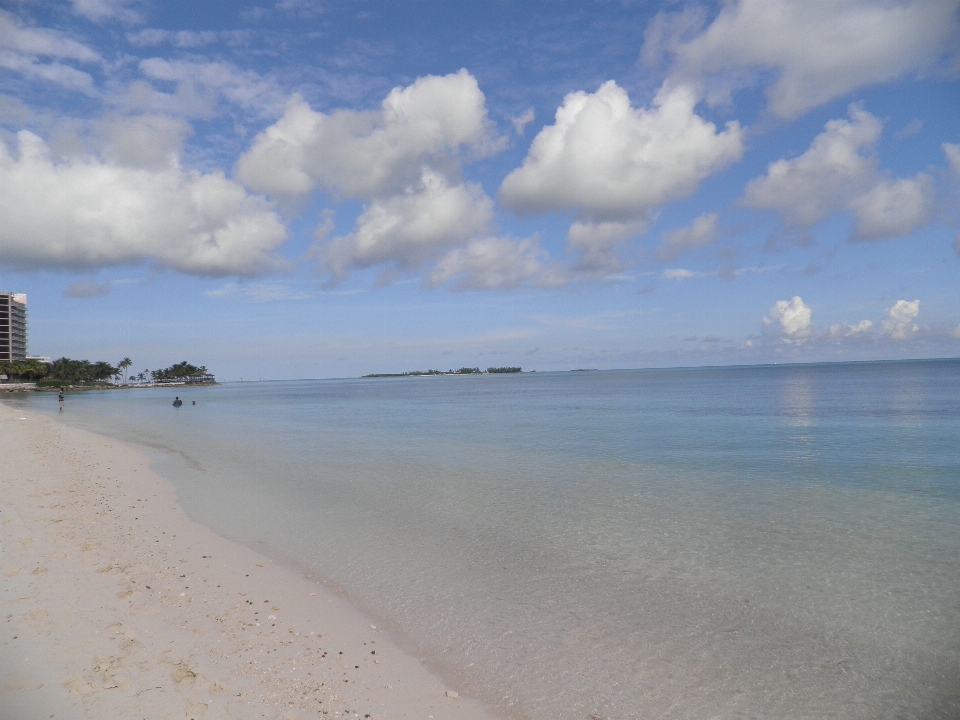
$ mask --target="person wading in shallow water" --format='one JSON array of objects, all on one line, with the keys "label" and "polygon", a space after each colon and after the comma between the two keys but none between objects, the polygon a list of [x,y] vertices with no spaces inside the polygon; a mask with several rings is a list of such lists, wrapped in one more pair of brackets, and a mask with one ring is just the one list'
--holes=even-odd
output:
[{"label": "person wading in shallow water", "polygon": [[59,405],[59,411],[62,412],[64,407],[64,392],[62,388],[61,388],[58,395]]},{"label": "person wading in shallow water", "polygon": [[182,405],[182,401],[180,400],[178,396],[174,399],[173,406],[177,408],[178,408]]}]

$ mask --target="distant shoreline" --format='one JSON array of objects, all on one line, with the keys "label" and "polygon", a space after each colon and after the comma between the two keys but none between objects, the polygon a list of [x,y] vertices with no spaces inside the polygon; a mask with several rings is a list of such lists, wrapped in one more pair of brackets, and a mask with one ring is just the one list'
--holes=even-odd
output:
[{"label": "distant shoreline", "polygon": [[465,367],[457,370],[449,370],[445,372],[437,370],[417,371],[412,371],[400,373],[373,373],[361,376],[361,379],[378,378],[419,377],[448,376],[483,375],[496,374],[520,374],[523,372],[521,367],[491,367],[486,370],[481,370],[477,367],[471,368]]}]

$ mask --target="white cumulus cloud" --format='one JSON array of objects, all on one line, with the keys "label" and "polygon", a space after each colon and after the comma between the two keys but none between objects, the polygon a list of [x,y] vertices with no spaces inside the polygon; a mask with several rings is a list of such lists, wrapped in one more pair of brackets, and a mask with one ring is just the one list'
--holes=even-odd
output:
[{"label": "white cumulus cloud", "polygon": [[900,341],[908,339],[919,331],[914,321],[919,316],[920,300],[911,301],[899,300],[887,310],[881,324],[883,333],[894,340]]},{"label": "white cumulus cloud", "polygon": [[781,160],[771,163],[765,176],[750,181],[746,187],[745,203],[756,209],[773,209],[781,211],[790,225],[809,226],[823,219],[832,213],[847,206],[874,178],[877,171],[877,162],[871,151],[882,131],[882,122],[855,104],[849,109],[850,121],[839,119],[826,122],[825,130],[815,138],[804,154],[792,160]]},{"label": "white cumulus cloud", "polygon": [[703,179],[738,160],[743,153],[742,134],[737,122],[728,122],[723,132],[693,112],[699,97],[692,87],[661,88],[649,108],[633,108],[626,92],[611,80],[592,93],[576,92],[568,94],[555,115],[555,123],[540,130],[522,164],[505,178],[498,193],[503,204],[524,216],[555,211],[574,211],[577,218],[568,235],[568,247],[582,252],[582,264],[589,269],[618,266],[611,254],[615,246],[643,228],[643,223],[664,203],[691,195]]},{"label": "white cumulus cloud", "polygon": [[93,142],[107,162],[135,167],[158,168],[169,166],[178,160],[185,140],[192,132],[192,128],[183,120],[160,115],[144,115],[134,117],[124,116],[106,117],[93,124]]},{"label": "white cumulus cloud", "polygon": [[794,296],[790,301],[779,300],[771,308],[768,315],[763,318],[763,327],[781,335],[788,340],[808,338],[812,333],[812,310],[806,306],[800,296]]},{"label": "white cumulus cloud", "polygon": [[322,114],[314,112],[300,96],[295,96],[288,102],[282,118],[255,137],[251,148],[240,159],[235,168],[235,175],[248,187],[258,192],[282,198],[293,198],[305,195],[313,189],[314,181],[307,167],[307,154],[315,155],[315,146]]},{"label": "white cumulus cloud", "polygon": [[807,228],[839,211],[854,211],[855,240],[872,240],[906,235],[931,221],[934,205],[934,182],[928,174],[920,173],[912,178],[892,179],[879,170],[874,148],[882,130],[881,121],[855,104],[849,107],[849,120],[838,119],[829,121],[804,154],[791,160],[782,159],[770,164],[766,175],[748,182],[742,202],[753,209],[779,211],[789,227]]},{"label": "white cumulus cloud", "polygon": [[[392,273],[415,273],[454,250],[467,248],[471,242],[490,239],[494,204],[478,184],[462,181],[462,163],[496,152],[502,144],[488,118],[484,96],[473,76],[465,70],[445,76],[425,76],[406,87],[394,88],[375,111],[336,110],[330,113],[315,112],[299,95],[291,98],[281,119],[258,135],[236,166],[236,176],[250,188],[291,202],[319,189],[334,198],[363,199],[363,210],[350,234],[331,238],[332,221],[326,219],[311,254],[319,260],[320,270],[334,283],[345,281],[352,271],[381,266],[381,279],[388,279]],[[459,285],[467,286],[479,275],[474,271],[465,275],[457,271]],[[471,254],[459,256],[462,263],[476,256],[478,245]],[[444,267],[453,267],[451,258]]]},{"label": "white cumulus cloud", "polygon": [[22,267],[80,269],[146,262],[188,273],[203,275],[254,275],[275,271],[284,263],[272,253],[286,238],[286,230],[266,200],[248,194],[242,186],[218,173],[205,174],[181,169],[175,162],[161,168],[128,167],[90,157],[57,162],[42,139],[27,131],[20,131],[14,151],[0,143],[0,263]]},{"label": "white cumulus cloud", "polygon": [[761,336],[766,343],[779,347],[803,345],[810,352],[844,349],[859,352],[872,349],[876,350],[911,341],[928,343],[960,338],[960,329],[945,325],[919,325],[920,301],[897,300],[891,307],[887,308],[876,322],[865,319],[855,323],[845,322],[835,322],[821,332],[816,332],[812,322],[812,311],[798,295],[789,300],[781,300],[774,304],[769,313],[762,321]]},{"label": "white cumulus cloud", "polygon": [[711,23],[703,29],[705,15],[696,11],[661,15],[649,26],[643,55],[650,61],[659,61],[665,54],[673,57],[672,75],[677,82],[706,82],[713,85],[712,93],[720,99],[732,88],[773,78],[767,92],[771,112],[783,118],[792,118],[855,89],[899,78],[909,73],[922,73],[937,69],[947,55],[955,60],[960,41],[959,0],[727,0]]},{"label": "white cumulus cloud", "polygon": [[850,207],[855,212],[856,240],[870,240],[905,236],[928,223],[933,213],[935,195],[933,178],[924,173],[918,173],[915,177],[894,180],[883,179],[851,202]]},{"label": "white cumulus cloud", "polygon": [[718,214],[714,213],[704,213],[694,219],[690,226],[676,230],[665,232],[663,236],[663,242],[658,251],[658,255],[662,261],[672,261],[688,250],[705,247],[714,242],[718,236],[717,225]]},{"label": "white cumulus cloud", "polygon": [[345,280],[351,270],[362,269],[385,264],[400,272],[414,271],[443,251],[462,244],[488,232],[492,220],[493,204],[478,185],[470,182],[450,186],[441,175],[426,172],[420,182],[405,193],[377,199],[366,205],[352,233],[321,244],[315,251],[321,262],[321,268],[334,283]]},{"label": "white cumulus cloud", "polygon": [[570,273],[552,263],[547,252],[541,248],[536,238],[514,240],[509,238],[491,237],[471,241],[466,247],[451,251],[435,265],[428,277],[428,284],[435,287],[446,284],[456,290],[474,290],[513,289],[523,287],[551,288],[567,284],[570,280]]},{"label": "white cumulus cloud", "polygon": [[544,128],[535,138],[521,167],[510,173],[501,184],[500,197],[507,206],[524,215],[573,210],[589,220],[616,221],[643,219],[663,203],[693,194],[701,180],[742,157],[743,147],[739,125],[731,121],[723,132],[695,114],[696,92],[687,86],[659,91],[651,108],[633,108],[625,91],[612,81],[602,84],[596,93],[575,92],[568,95],[556,113],[554,124]]},{"label": "white cumulus cloud", "polygon": [[237,163],[235,175],[252,189],[279,197],[301,196],[317,187],[342,197],[368,199],[401,192],[420,180],[424,166],[453,178],[458,176],[460,156],[464,150],[481,156],[499,147],[486,113],[485,99],[474,77],[464,70],[448,76],[425,76],[406,88],[394,88],[375,111],[338,110],[328,114],[315,112],[298,95],[290,99],[283,117],[256,137],[250,149]]}]

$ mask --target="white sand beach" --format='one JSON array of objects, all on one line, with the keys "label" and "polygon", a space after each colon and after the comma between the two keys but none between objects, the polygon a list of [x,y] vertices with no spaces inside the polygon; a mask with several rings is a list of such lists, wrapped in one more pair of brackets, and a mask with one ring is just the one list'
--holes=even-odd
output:
[{"label": "white sand beach", "polygon": [[479,703],[457,694],[342,599],[311,580],[190,520],[178,505],[173,486],[150,469],[150,458],[136,448],[0,404],[0,607],[4,616],[0,641],[0,719],[13,720],[92,718],[196,719],[399,718],[479,720],[490,717]]}]

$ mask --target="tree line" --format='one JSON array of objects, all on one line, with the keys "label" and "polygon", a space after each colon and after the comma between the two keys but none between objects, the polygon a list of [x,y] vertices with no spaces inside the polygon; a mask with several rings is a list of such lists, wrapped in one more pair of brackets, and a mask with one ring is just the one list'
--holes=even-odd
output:
[{"label": "tree line", "polygon": [[5,374],[11,379],[19,381],[40,381],[49,384],[58,384],[73,385],[103,383],[112,381],[126,383],[128,379],[139,381],[175,381],[188,379],[209,374],[206,366],[196,366],[186,361],[174,364],[169,367],[152,371],[148,369],[128,377],[126,372],[133,364],[131,359],[126,357],[115,366],[105,361],[78,360],[62,357],[49,363],[35,359],[18,362],[0,361],[0,374]]},{"label": "tree line", "polygon": [[[483,371],[478,367],[463,367],[457,370],[451,369],[445,372],[437,370],[431,369],[424,371],[412,371],[400,373],[374,373],[361,376],[365,378],[411,377],[438,375],[458,375],[483,374]],[[485,371],[490,374],[507,373],[518,373],[522,372],[521,367],[490,367]]]},{"label": "tree line", "polygon": [[208,375],[207,367],[203,366],[197,367],[185,361],[183,361],[167,368],[159,370],[150,371],[150,377],[154,380],[183,380],[198,375]]}]

